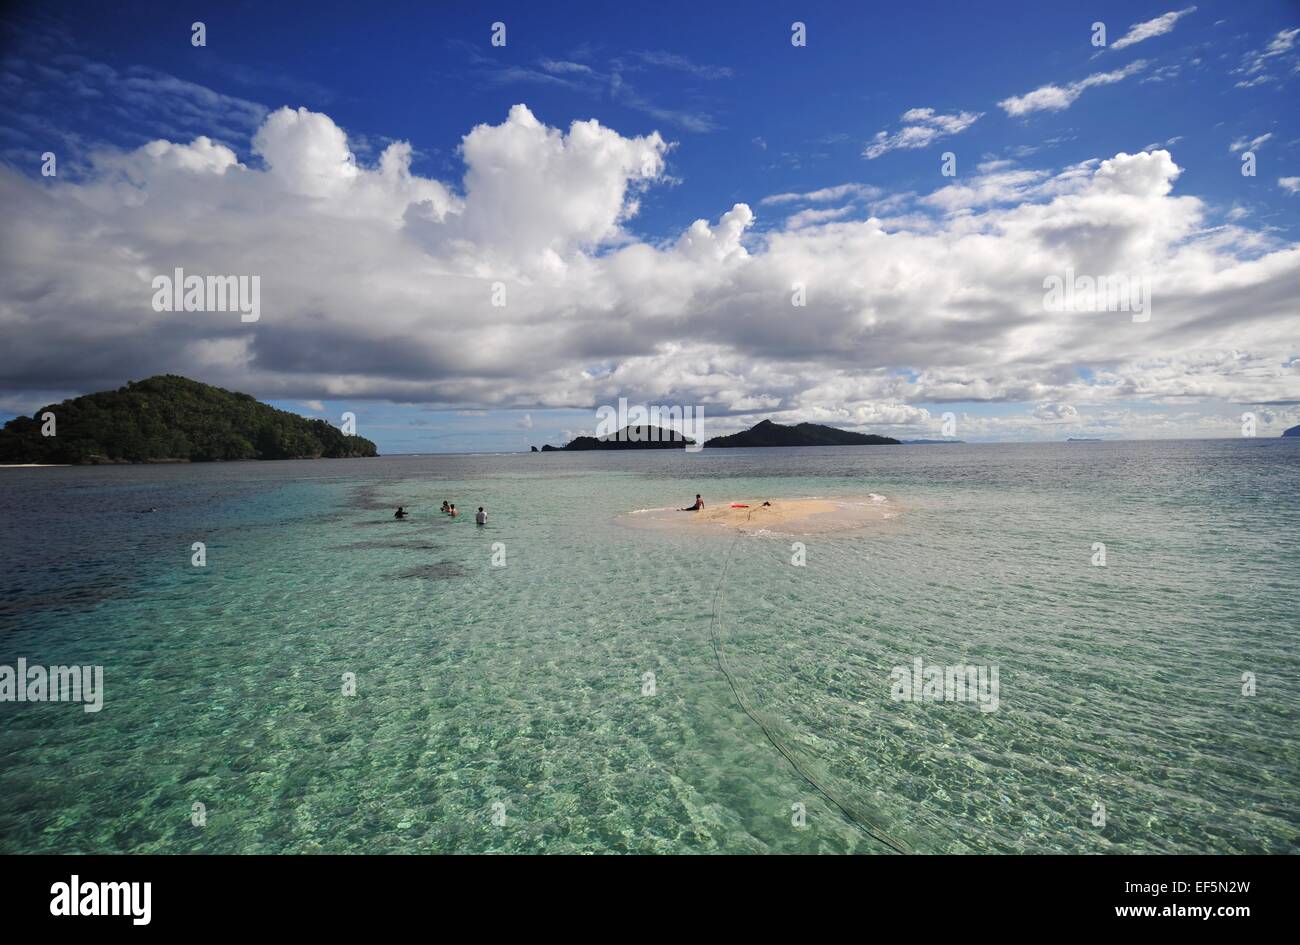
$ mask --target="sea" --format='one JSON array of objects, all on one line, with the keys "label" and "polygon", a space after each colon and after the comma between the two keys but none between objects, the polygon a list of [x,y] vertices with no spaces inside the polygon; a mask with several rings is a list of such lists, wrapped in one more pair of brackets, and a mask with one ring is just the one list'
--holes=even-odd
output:
[{"label": "sea", "polygon": [[[402,456],[344,460],[0,469],[0,663],[14,684],[0,707],[0,853],[1298,853],[1300,837],[1300,439],[1219,440]],[[697,492],[709,503],[876,497],[886,513],[860,530],[803,533],[636,526],[640,513],[689,505]],[[16,697],[18,660],[28,667],[99,667],[101,706]],[[463,511],[455,520],[438,512],[445,499]]]}]

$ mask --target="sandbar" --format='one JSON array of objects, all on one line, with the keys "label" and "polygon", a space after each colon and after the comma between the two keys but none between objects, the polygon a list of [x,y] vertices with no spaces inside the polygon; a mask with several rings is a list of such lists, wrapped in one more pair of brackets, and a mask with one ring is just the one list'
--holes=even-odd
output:
[{"label": "sandbar", "polygon": [[736,531],[754,534],[762,533],[803,534],[851,530],[870,526],[893,517],[898,509],[886,497],[874,494],[860,496],[782,498],[729,498],[710,504],[700,511],[690,512],[667,508],[637,510],[620,517],[628,525],[665,530],[691,530]]}]

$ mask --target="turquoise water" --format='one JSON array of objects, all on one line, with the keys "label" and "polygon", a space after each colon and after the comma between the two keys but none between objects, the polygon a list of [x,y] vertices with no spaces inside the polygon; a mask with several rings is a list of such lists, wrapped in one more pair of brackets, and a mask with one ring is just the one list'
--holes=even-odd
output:
[{"label": "turquoise water", "polygon": [[[0,703],[0,852],[1296,852],[1300,844],[1300,639],[1300,442],[1244,440],[1118,443],[434,457],[192,466],[0,470],[9,515],[0,527],[0,663],[103,665],[106,702],[97,715],[70,704]],[[628,526],[628,511],[684,504],[698,491],[708,500],[884,494],[892,517],[861,532],[795,536],[653,531]],[[919,657],[927,664],[998,666],[999,706],[892,700],[890,669]],[[486,529],[435,512],[444,497],[466,511],[488,506]],[[191,542],[206,542],[208,566],[191,567]],[[1092,566],[1094,541],[1106,544],[1107,566]],[[805,543],[806,566],[791,565],[794,540]],[[191,825],[193,803],[206,805],[206,826]],[[416,511],[408,522],[390,518],[398,502]],[[1242,695],[1245,672],[1256,673],[1256,694]],[[343,674],[355,673],[356,695],[343,694]]]}]

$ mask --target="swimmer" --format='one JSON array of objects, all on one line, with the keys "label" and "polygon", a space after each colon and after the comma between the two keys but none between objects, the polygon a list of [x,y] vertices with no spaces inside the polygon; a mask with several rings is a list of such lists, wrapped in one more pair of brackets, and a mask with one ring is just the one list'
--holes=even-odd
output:
[{"label": "swimmer", "polygon": [[396,511],[394,515],[394,519],[403,519],[407,517],[409,513],[406,512],[402,506],[399,506]]},{"label": "swimmer", "polygon": [[477,525],[482,526],[486,524],[487,520],[487,514],[483,507],[479,507],[475,519]]}]

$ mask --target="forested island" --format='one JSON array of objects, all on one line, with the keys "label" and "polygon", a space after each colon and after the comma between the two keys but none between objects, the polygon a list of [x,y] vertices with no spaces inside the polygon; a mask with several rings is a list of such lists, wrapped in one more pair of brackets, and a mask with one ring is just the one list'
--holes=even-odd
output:
[{"label": "forested island", "polygon": [[43,407],[31,417],[18,417],[7,422],[0,432],[0,464],[87,464],[365,457],[378,455],[374,442],[359,436],[350,436],[324,420],[307,418],[263,404],[248,394],[233,392],[175,375],[158,375],[114,390],[90,394]]},{"label": "forested island", "polygon": [[765,419],[748,430],[726,436],[714,437],[705,442],[705,448],[774,447],[852,445],[899,445],[900,441],[890,437],[846,431],[823,425],[806,422],[795,425],[781,425]]},{"label": "forested island", "polygon": [[[705,448],[820,446],[843,445],[899,445],[900,441],[890,437],[846,431],[823,425],[805,422],[795,425],[781,425],[765,419],[748,430],[726,436],[714,437],[703,444]],[[675,430],[653,426],[629,426],[607,437],[579,436],[561,447],[543,446],[539,452],[595,450],[660,449],[683,449],[694,441]]]},{"label": "forested island", "polygon": [[628,425],[615,433],[603,437],[579,436],[559,448],[547,444],[542,447],[541,452],[599,450],[660,449],[683,449],[695,441],[676,430],[650,425]]}]

